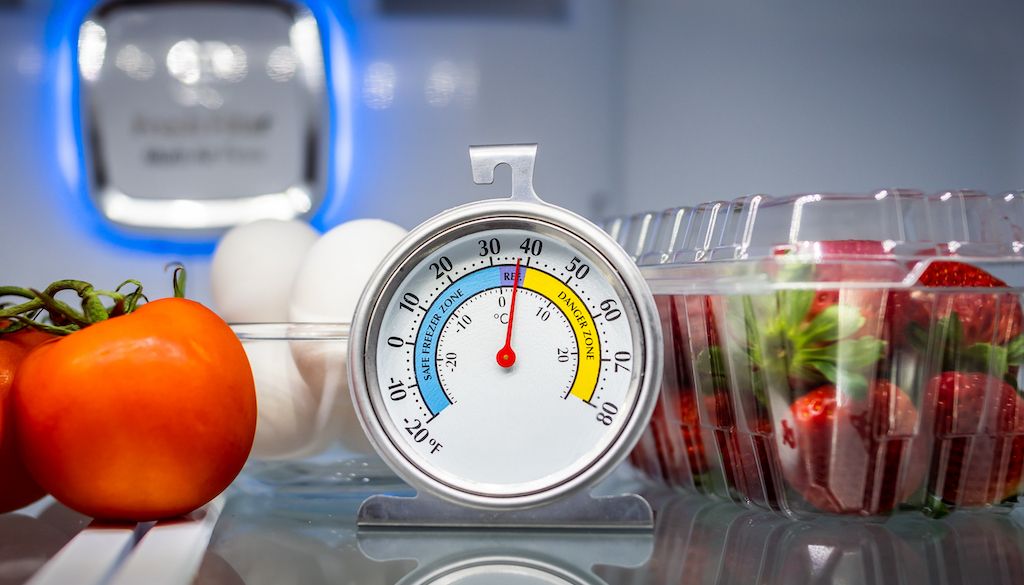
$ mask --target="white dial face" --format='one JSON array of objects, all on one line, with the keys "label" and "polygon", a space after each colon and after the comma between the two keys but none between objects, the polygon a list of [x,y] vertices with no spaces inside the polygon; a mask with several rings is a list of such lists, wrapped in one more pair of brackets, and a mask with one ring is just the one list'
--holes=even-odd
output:
[{"label": "white dial face", "polygon": [[385,292],[376,311],[383,311],[377,336],[369,344],[374,408],[388,438],[406,460],[437,481],[461,492],[491,497],[522,496],[553,488],[583,473],[613,445],[635,410],[643,357],[636,308],[613,267],[600,254],[574,236],[546,224],[524,219],[501,223],[534,228],[472,226],[437,237],[406,260]]}]

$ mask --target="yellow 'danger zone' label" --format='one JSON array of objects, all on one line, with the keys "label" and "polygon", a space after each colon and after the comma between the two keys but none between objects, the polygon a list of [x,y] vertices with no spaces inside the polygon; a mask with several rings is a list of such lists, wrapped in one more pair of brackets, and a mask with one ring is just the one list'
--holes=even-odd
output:
[{"label": "yellow 'danger zone' label", "polygon": [[578,353],[578,369],[570,394],[589,403],[596,391],[601,365],[600,339],[594,324],[590,311],[576,293],[563,282],[545,272],[533,269],[527,269],[522,286],[532,290],[551,300],[567,318],[575,334]]}]

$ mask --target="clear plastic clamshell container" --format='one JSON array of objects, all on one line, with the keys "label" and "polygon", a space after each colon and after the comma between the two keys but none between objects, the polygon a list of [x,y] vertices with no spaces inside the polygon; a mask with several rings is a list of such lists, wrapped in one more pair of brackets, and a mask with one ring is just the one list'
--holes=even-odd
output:
[{"label": "clear plastic clamshell container", "polygon": [[637,260],[655,296],[663,326],[666,363],[660,402],[647,432],[630,458],[643,473],[666,484],[797,517],[821,515],[886,516],[899,509],[915,509],[939,516],[955,508],[1007,507],[1024,492],[1024,429],[1022,303],[1024,296],[1024,196],[1020,193],[991,196],[970,190],[929,194],[904,190],[886,190],[866,195],[811,194],[782,198],[760,195],[620,218],[605,226]]}]

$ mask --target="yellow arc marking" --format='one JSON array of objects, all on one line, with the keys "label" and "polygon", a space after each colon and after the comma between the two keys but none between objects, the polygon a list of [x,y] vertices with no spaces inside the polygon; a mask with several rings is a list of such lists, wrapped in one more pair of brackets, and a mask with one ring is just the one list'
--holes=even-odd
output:
[{"label": "yellow arc marking", "polygon": [[600,371],[600,340],[589,310],[576,293],[563,282],[544,272],[529,267],[524,277],[523,286],[543,295],[555,304],[567,318],[575,334],[578,353],[578,364],[577,371],[570,394],[590,403],[596,390]]}]

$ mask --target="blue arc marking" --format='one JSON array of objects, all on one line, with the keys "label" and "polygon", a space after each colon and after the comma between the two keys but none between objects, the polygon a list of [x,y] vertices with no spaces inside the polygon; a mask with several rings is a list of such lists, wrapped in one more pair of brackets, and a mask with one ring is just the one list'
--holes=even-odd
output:
[{"label": "blue arc marking", "polygon": [[[511,286],[515,270],[514,266],[494,266],[481,269],[466,275],[453,283],[438,295],[425,315],[417,333],[414,351],[414,359],[416,378],[420,394],[431,415],[435,416],[453,403],[442,387],[438,377],[436,355],[436,345],[440,333],[453,313],[467,300],[480,292],[501,286]],[[519,280],[521,285],[526,273],[526,267],[521,267]]]}]

